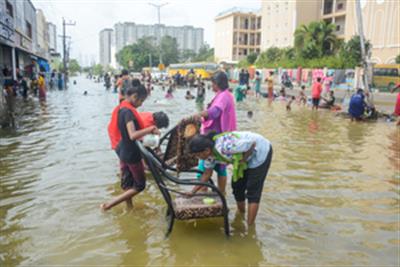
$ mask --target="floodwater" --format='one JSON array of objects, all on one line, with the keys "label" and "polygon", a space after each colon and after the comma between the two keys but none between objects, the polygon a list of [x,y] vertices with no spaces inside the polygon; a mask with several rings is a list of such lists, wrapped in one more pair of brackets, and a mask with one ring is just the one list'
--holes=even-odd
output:
[{"label": "floodwater", "polygon": [[[117,156],[110,150],[106,129],[112,108],[116,105],[117,96],[111,92],[106,92],[100,84],[78,77],[76,85],[71,85],[68,91],[54,91],[49,93],[47,103],[41,104],[31,99],[24,103],[24,110],[16,130],[0,130],[0,266],[31,265],[130,265],[134,266],[173,265],[177,266],[198,265],[244,266],[249,265],[399,265],[399,232],[400,133],[393,123],[353,123],[326,111],[314,112],[295,105],[289,113],[281,103],[267,104],[267,99],[251,100],[237,105],[240,129],[255,131],[270,139],[274,148],[274,158],[266,184],[255,229],[247,229],[241,216],[237,215],[234,201],[229,187],[227,195],[230,210],[231,238],[226,239],[223,233],[222,219],[199,220],[195,222],[177,222],[169,238],[165,238],[165,204],[154,182],[150,178],[145,192],[134,199],[134,211],[127,212],[123,204],[107,213],[100,212],[99,204],[120,193]],[[166,110],[174,124],[183,117],[196,111],[195,102],[184,100],[185,90],[180,90],[171,101],[163,100],[163,95],[158,88],[145,103],[142,110]],[[247,110],[254,110],[254,119],[246,119]],[[89,92],[88,96],[81,95],[85,89]]]}]

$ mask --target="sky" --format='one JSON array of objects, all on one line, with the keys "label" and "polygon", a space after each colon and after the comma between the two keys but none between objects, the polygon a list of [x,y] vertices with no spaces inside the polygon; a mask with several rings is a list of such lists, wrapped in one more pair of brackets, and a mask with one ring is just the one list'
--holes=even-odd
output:
[{"label": "sky", "polygon": [[[153,0],[146,1],[144,0],[32,0],[35,7],[43,10],[47,20],[57,25],[57,35],[62,34],[62,20],[63,16],[67,21],[75,21],[76,25],[67,27],[67,35],[71,36],[71,58],[75,58],[79,60],[81,64],[86,65],[93,59],[98,63],[99,45],[99,32],[105,28],[113,28],[114,23],[127,21],[142,24],[153,24],[157,22],[157,13],[156,8],[152,7],[149,3],[169,3],[161,9],[161,23],[167,25],[179,26],[184,25],[190,25],[204,28],[204,36],[205,42],[213,46],[214,32],[214,19],[217,14],[227,9],[234,7],[240,7],[257,9],[261,7],[261,0],[165,0],[167,1]],[[61,53],[61,37],[56,48]]]}]

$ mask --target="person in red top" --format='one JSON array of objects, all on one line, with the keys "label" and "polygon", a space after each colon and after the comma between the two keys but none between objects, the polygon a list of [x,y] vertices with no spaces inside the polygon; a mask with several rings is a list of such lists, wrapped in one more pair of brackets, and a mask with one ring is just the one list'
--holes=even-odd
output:
[{"label": "person in red top", "polygon": [[315,109],[319,110],[318,109],[321,96],[322,90],[321,78],[319,76],[316,80],[316,81],[312,86],[312,107],[313,111]]},{"label": "person in red top", "polygon": [[[399,116],[399,118],[396,124],[398,126],[400,126],[400,91],[397,96],[397,99],[395,107],[394,114],[397,116]],[[395,90],[400,89],[400,83],[399,83],[391,90],[392,94]]]}]

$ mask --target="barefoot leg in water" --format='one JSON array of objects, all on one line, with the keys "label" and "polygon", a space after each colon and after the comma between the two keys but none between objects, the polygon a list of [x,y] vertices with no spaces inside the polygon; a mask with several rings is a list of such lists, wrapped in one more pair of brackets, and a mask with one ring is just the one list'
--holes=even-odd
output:
[{"label": "barefoot leg in water", "polygon": [[132,205],[131,198],[137,194],[138,192],[138,191],[132,188],[127,190],[123,193],[109,202],[105,203],[104,203],[99,207],[104,211],[108,210],[122,202],[126,201],[128,207],[132,207]]}]

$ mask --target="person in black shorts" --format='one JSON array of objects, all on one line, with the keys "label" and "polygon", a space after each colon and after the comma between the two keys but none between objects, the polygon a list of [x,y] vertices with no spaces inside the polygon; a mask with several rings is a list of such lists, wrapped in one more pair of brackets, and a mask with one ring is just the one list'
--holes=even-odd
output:
[{"label": "person in black shorts", "polygon": [[[248,225],[252,225],[255,221],[257,214],[265,180],[271,164],[272,158],[272,146],[269,140],[258,134],[250,132],[240,131],[228,132],[220,134],[215,134],[215,132],[211,132],[206,135],[197,135],[193,137],[189,143],[189,151],[200,159],[204,160],[204,166],[205,170],[201,177],[201,182],[208,182],[213,172],[213,168],[218,164],[233,164],[232,177],[232,184],[233,194],[236,201],[239,212],[244,213],[246,209],[246,199],[247,201],[247,221]],[[195,186],[190,193],[186,193],[190,195],[196,194],[203,186]]]},{"label": "person in black shorts", "polygon": [[136,86],[132,86],[126,90],[126,96],[125,100],[121,102],[118,117],[118,127],[120,131],[122,139],[118,144],[115,150],[120,160],[121,176],[121,188],[125,191],[121,195],[110,201],[101,205],[102,210],[108,210],[124,201],[127,203],[128,208],[132,208],[132,197],[144,190],[146,183],[144,169],[141,154],[136,142],[139,139],[148,134],[160,134],[158,129],[155,125],[144,128],[144,123],[136,109],[141,106],[147,96],[147,91],[144,86],[140,84]]}]

